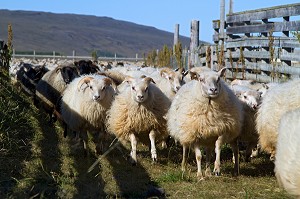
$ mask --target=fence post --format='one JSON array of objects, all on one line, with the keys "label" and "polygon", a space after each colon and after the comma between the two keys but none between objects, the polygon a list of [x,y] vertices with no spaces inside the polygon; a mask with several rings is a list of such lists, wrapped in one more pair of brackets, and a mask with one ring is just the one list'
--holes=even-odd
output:
[{"label": "fence post", "polygon": [[53,59],[55,59],[55,51],[53,51]]},{"label": "fence post", "polygon": [[117,56],[115,52],[115,54],[114,58],[116,63],[117,60]]},{"label": "fence post", "polygon": [[224,32],[225,16],[225,0],[221,0],[220,5],[220,30],[219,37],[222,39],[224,39]]},{"label": "fence post", "polygon": [[34,59],[36,59],[35,55],[36,55],[35,51],[34,49],[33,54]]},{"label": "fence post", "polygon": [[233,3],[234,5],[233,0],[230,0],[229,7],[229,14],[233,14]]},{"label": "fence post", "polygon": [[198,54],[196,51],[199,45],[199,21],[197,20],[192,20],[191,25],[191,32],[190,49],[190,54],[189,65],[189,69],[194,66],[195,66],[197,58],[197,54]]},{"label": "fence post", "polygon": [[174,52],[175,50],[175,45],[177,45],[179,41],[179,24],[175,24],[174,40],[173,49]]},{"label": "fence post", "polygon": [[13,54],[12,55],[14,59],[15,57],[15,49],[13,49]]},{"label": "fence post", "polygon": [[73,59],[73,63],[75,61],[76,51],[74,49],[72,52]]},{"label": "fence post", "polygon": [[138,60],[138,53],[136,53],[136,63]]}]

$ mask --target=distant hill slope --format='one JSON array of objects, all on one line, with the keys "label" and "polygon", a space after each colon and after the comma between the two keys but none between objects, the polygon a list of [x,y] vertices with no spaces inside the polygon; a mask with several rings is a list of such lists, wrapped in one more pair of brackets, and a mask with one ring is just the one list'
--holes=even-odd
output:
[{"label": "distant hill slope", "polygon": [[[45,12],[21,11],[0,10],[0,39],[7,41],[7,27],[9,23],[12,24],[13,34],[13,46],[18,51],[25,51],[50,52],[55,51],[67,55],[71,55],[74,49],[77,55],[90,55],[93,50],[101,51],[106,56],[117,54],[121,56],[130,57],[135,57],[137,52],[141,58],[143,53],[147,53],[151,50],[156,49],[161,49],[166,43],[170,48],[173,44],[174,33],[164,31],[148,26],[140,25],[107,17],[101,17],[85,15],[69,14],[57,14]],[[180,37],[179,39],[183,46],[189,46],[189,37]]]}]

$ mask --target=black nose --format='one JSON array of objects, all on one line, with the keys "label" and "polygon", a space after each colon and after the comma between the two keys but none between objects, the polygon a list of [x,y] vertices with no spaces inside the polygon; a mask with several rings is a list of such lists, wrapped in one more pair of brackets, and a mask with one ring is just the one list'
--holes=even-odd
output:
[{"label": "black nose", "polygon": [[217,92],[217,88],[210,88],[210,91],[214,93]]}]

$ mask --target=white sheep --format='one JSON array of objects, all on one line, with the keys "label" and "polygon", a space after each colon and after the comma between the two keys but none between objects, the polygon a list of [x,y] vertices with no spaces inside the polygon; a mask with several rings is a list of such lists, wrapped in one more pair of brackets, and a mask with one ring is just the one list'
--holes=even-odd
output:
[{"label": "white sheep", "polygon": [[76,77],[78,77],[78,71],[75,66],[71,65],[61,65],[52,70],[51,70],[45,73],[45,74],[41,79],[36,86],[36,93],[35,91],[36,97],[35,102],[37,102],[37,100],[41,101],[43,107],[49,115],[50,117],[50,123],[52,120],[52,114],[57,102],[67,85],[68,84]]},{"label": "white sheep", "polygon": [[134,165],[137,161],[136,153],[137,139],[145,144],[149,144],[149,140],[150,138],[151,153],[152,159],[155,161],[157,157],[155,142],[168,136],[165,115],[170,105],[170,100],[163,94],[161,90],[154,85],[152,78],[148,77],[132,78],[134,77],[127,77],[124,83],[130,84],[125,89],[116,96],[108,113],[107,126],[108,131],[112,133],[121,140],[130,140],[132,149],[131,154],[132,162]]},{"label": "white sheep", "polygon": [[279,122],[282,115],[289,111],[300,107],[300,79],[296,79],[283,83],[279,84],[268,91],[264,97],[260,106],[257,113],[256,123],[257,131],[259,135],[259,143],[262,150],[267,152],[271,154],[271,160],[274,160],[274,155],[275,157]]},{"label": "white sheep", "polygon": [[201,169],[201,156],[200,145],[207,147],[207,158],[205,175],[211,175],[211,171],[209,167],[210,155],[215,146],[216,158],[214,171],[217,175],[220,174],[220,159],[221,145],[225,142],[230,144],[234,152],[235,164],[235,174],[239,174],[237,137],[240,135],[243,121],[243,114],[242,105],[233,92],[225,83],[221,78],[224,75],[226,67],[217,72],[208,70],[200,73],[193,73],[197,80],[193,80],[183,86],[176,95],[167,114],[167,121],[170,134],[174,139],[179,141],[183,146],[183,151],[182,170],[185,171],[186,153],[186,148],[190,146],[194,147],[196,156],[197,168],[197,175],[201,180],[203,176]]},{"label": "white sheep", "polygon": [[300,115],[300,109],[296,109],[296,110],[288,112],[282,116],[279,126],[278,133],[277,151],[275,157],[275,172],[277,179],[278,183],[285,188],[287,192],[300,198],[300,158],[299,160],[300,147],[299,143],[300,137],[300,125],[299,121]]},{"label": "white sheep", "polygon": [[[63,96],[61,100],[61,114],[64,121],[71,130],[78,132],[83,139],[85,152],[87,152],[87,131],[99,133],[98,136],[106,136],[105,126],[106,112],[110,107],[115,95],[114,89],[111,86],[112,80],[107,77],[99,75],[87,75],[76,78],[72,81],[68,86],[63,93]],[[99,144],[97,147],[101,147]],[[100,148],[96,148],[100,150]]]}]

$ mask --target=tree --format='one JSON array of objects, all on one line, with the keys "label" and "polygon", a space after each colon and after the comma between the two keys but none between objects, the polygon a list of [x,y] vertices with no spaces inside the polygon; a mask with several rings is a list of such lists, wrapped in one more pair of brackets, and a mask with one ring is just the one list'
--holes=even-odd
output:
[{"label": "tree", "polygon": [[167,45],[164,45],[162,50],[160,52],[159,50],[158,57],[158,66],[163,67],[170,67],[170,62],[171,64],[170,59],[171,61],[172,50],[169,49]]},{"label": "tree", "polygon": [[177,64],[178,69],[179,68],[182,68],[183,67],[182,54],[182,50],[183,52],[182,47],[182,45],[180,41],[179,43],[175,44],[175,49],[174,47],[175,52],[174,53]]}]

